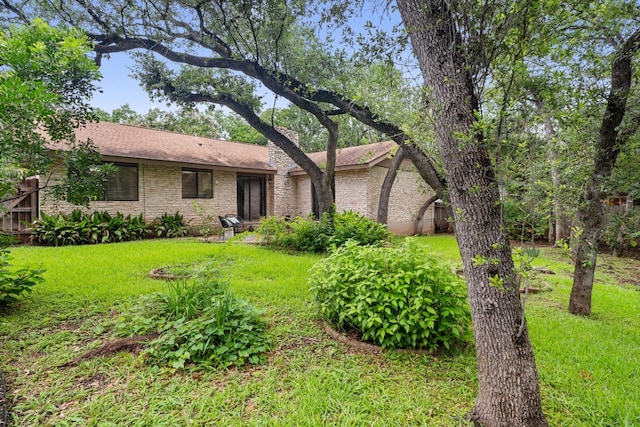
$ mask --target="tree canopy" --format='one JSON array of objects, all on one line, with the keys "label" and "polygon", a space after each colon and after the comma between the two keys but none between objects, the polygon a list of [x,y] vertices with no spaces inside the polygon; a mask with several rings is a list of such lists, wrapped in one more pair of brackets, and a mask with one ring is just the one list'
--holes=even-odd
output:
[{"label": "tree canopy", "polygon": [[[91,44],[81,31],[74,29],[60,29],[52,27],[41,20],[36,19],[26,26],[11,26],[0,33],[0,122],[0,198],[5,199],[15,192],[17,182],[28,176],[37,174],[46,175],[51,165],[51,157],[46,154],[47,142],[67,141],[70,149],[61,155],[70,170],[83,170],[100,161],[99,157],[88,141],[80,142],[75,140],[74,129],[92,116],[89,100],[95,88],[95,81],[101,77],[97,67],[87,55],[91,50]],[[94,193],[102,185],[102,169],[98,168],[94,174],[71,174],[68,179],[53,189],[58,195],[76,203],[88,203],[88,194]]]}]

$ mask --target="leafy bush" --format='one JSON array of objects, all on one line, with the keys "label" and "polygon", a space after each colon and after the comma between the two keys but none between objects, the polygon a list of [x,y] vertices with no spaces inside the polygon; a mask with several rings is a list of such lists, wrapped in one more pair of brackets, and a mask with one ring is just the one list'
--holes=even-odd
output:
[{"label": "leafy bush", "polygon": [[151,342],[145,353],[151,363],[168,363],[175,369],[184,368],[186,363],[225,368],[232,366],[240,366],[247,363],[256,364],[263,362],[270,343],[264,333],[265,323],[254,308],[231,294],[220,280],[210,278],[206,280],[182,281],[176,284],[169,283],[167,292],[144,296],[134,308],[121,319],[120,333],[137,335],[155,332],[159,333],[159,337]]},{"label": "leafy bush", "polygon": [[334,220],[333,233],[328,243],[337,247],[345,244],[347,240],[352,239],[362,244],[369,245],[374,245],[378,243],[389,239],[390,234],[385,226],[367,218],[357,212],[351,211],[346,211],[335,215]]},{"label": "leafy bush", "polygon": [[42,272],[38,270],[22,269],[15,271],[10,270],[11,265],[9,262],[9,251],[5,246],[0,246],[0,307],[8,305],[17,301],[21,295],[30,292],[32,287],[43,280],[41,276]]},{"label": "leafy bush", "polygon": [[155,220],[153,224],[157,237],[170,238],[181,237],[186,235],[188,230],[183,217],[179,212],[172,214],[165,213]]},{"label": "leafy bush", "polygon": [[0,248],[5,248],[17,243],[19,243],[19,241],[15,236],[7,234],[1,233],[0,234]]},{"label": "leafy bush", "polygon": [[312,216],[296,218],[292,221],[282,218],[271,217],[262,220],[257,231],[262,237],[263,242],[267,245],[281,249],[308,252],[319,253],[328,251],[331,247],[343,245],[346,241],[353,239],[361,244],[370,245],[378,244],[388,239],[390,235],[385,226],[377,223],[356,212],[348,211],[341,213],[325,213],[320,220],[315,220]]},{"label": "leafy bush", "polygon": [[449,348],[454,342],[464,341],[469,330],[470,318],[464,283],[448,269],[408,238],[403,246],[391,248],[358,245],[355,241],[350,241],[333,251],[330,256],[317,263],[312,269],[309,286],[324,319],[337,329],[360,332],[362,340],[388,348],[436,349],[442,346]]},{"label": "leafy bush", "polygon": [[71,214],[67,215],[60,213],[56,215],[48,215],[43,213],[40,219],[33,222],[32,235],[39,244],[57,246],[119,242],[142,239],[148,236],[148,227],[144,220],[142,214],[134,217],[130,215],[125,216],[121,213],[117,213],[113,216],[105,211],[97,211],[90,214],[75,209]]},{"label": "leafy bush", "polygon": [[610,248],[616,250],[616,253],[621,254],[627,249],[637,247],[640,243],[640,211],[632,210],[630,212],[616,211],[614,207],[609,207],[609,216],[607,224],[602,233],[602,241]]},{"label": "leafy bush", "polygon": [[291,232],[290,226],[291,222],[285,217],[269,216],[260,220],[259,226],[257,231],[265,245],[277,247],[283,247],[282,240]]}]

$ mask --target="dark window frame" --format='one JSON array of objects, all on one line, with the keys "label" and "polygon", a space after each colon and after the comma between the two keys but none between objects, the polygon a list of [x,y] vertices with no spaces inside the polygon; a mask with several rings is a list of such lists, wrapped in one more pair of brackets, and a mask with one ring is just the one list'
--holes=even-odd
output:
[{"label": "dark window frame", "polygon": [[[105,201],[109,202],[116,201],[139,201],[139,164],[135,163],[113,162],[109,162],[118,168],[118,170],[109,173],[104,187],[103,196],[99,201]],[[123,170],[120,168],[135,168],[134,188],[131,197],[120,197],[114,196],[114,188],[118,185],[114,185],[114,180],[118,179],[114,176],[118,174]]]},{"label": "dark window frame", "polygon": [[[214,191],[213,170],[209,169],[185,168],[181,168],[181,187],[182,199],[213,199]],[[208,182],[209,192],[206,192],[206,184],[204,188],[201,187],[201,175],[208,175]],[[185,183],[185,173],[195,174],[195,180],[191,183]],[[190,191],[185,192],[185,184],[195,185],[195,188],[187,189]]]}]

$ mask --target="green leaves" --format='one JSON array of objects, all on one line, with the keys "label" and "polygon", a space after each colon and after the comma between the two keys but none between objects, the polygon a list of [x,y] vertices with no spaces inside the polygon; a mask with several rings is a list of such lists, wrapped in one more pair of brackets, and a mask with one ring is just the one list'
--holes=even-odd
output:
[{"label": "green leaves", "polygon": [[31,292],[32,287],[43,280],[41,274],[44,272],[39,270],[23,269],[13,271],[10,269],[11,265],[8,260],[9,258],[9,252],[5,247],[0,247],[0,307],[17,302],[21,295]]},{"label": "green leaves", "polygon": [[46,139],[43,134],[51,141],[74,141],[74,129],[92,115],[88,102],[95,88],[94,82],[101,77],[96,66],[86,54],[92,49],[84,34],[74,29],[55,29],[39,19],[34,19],[29,25],[21,27],[11,26],[0,33],[0,121],[0,177],[0,197],[12,192],[15,183],[14,179],[4,179],[9,176],[3,169],[21,169],[22,175],[44,174],[49,170],[50,160],[44,151]]},{"label": "green leaves", "polygon": [[121,212],[112,215],[105,211],[97,211],[91,214],[85,213],[80,210],[75,210],[69,215],[60,214],[54,215],[41,214],[41,218],[33,222],[32,236],[42,245],[59,246],[104,243],[137,240],[148,237],[150,228],[146,223],[142,214],[134,217],[130,215],[124,216]]},{"label": "green leaves", "polygon": [[449,348],[452,343],[463,340],[469,330],[470,320],[464,285],[453,273],[409,239],[403,246],[393,248],[385,247],[359,246],[355,241],[348,241],[345,245],[334,250],[329,257],[316,264],[312,269],[309,285],[323,317],[337,329],[359,331],[363,340],[389,348],[419,348],[436,349],[442,346]]},{"label": "green leaves", "polygon": [[195,364],[223,368],[243,365],[247,363],[256,364],[265,361],[265,354],[270,346],[270,341],[264,334],[266,324],[255,309],[226,290],[226,283],[215,277],[210,276],[202,279],[170,283],[166,292],[141,297],[137,305],[122,317],[119,329],[121,334],[146,334],[154,332],[159,333],[159,337],[151,343],[144,353],[149,363],[160,364],[167,364],[174,369],[183,369],[188,364]]},{"label": "green leaves", "polygon": [[320,253],[328,251],[333,247],[339,247],[349,240],[353,240],[365,245],[377,245],[389,239],[390,234],[384,225],[375,222],[354,211],[347,211],[330,215],[325,213],[319,221],[315,220],[311,217],[298,217],[292,221],[288,221],[283,218],[271,217],[262,220],[257,232],[262,235],[264,243],[273,247],[304,252],[311,252]]}]

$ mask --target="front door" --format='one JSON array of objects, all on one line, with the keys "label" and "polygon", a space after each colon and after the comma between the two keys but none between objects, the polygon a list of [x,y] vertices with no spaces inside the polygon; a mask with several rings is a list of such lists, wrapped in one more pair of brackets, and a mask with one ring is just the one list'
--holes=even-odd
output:
[{"label": "front door", "polygon": [[246,221],[256,221],[266,215],[266,180],[264,176],[258,175],[238,175],[237,180],[237,214]]}]

